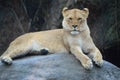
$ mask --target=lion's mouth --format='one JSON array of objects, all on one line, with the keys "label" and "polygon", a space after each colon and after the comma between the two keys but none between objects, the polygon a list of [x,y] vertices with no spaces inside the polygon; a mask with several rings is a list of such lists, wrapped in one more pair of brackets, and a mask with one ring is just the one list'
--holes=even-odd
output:
[{"label": "lion's mouth", "polygon": [[77,29],[73,29],[75,30],[71,30],[74,31],[79,31]]},{"label": "lion's mouth", "polygon": [[79,31],[79,30],[75,28],[71,31]]}]

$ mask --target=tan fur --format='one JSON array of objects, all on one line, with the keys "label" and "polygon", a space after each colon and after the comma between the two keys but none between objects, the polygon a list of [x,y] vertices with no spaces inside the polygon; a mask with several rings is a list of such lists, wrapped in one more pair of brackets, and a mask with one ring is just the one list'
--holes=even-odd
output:
[{"label": "tan fur", "polygon": [[[87,8],[84,8],[84,10],[74,9],[68,10],[70,9],[64,8],[62,12],[64,18],[62,23],[63,27],[63,29],[50,30],[46,31],[37,32],[29,33],[23,35],[17,38],[12,42],[11,43],[8,48],[1,57],[1,60],[4,62],[9,64],[12,63],[12,58],[29,53],[30,52],[38,51],[38,52],[42,50],[42,49],[46,49],[47,50],[51,53],[68,53],[70,52],[80,61],[84,68],[89,69],[90,69],[93,67],[92,60],[99,66],[101,66],[103,62],[101,53],[100,52],[96,46],[94,44],[92,38],[91,38],[89,29],[87,23],[87,19],[89,12]],[[83,53],[84,52],[89,53],[89,57]],[[72,27],[75,26],[77,27]]]}]

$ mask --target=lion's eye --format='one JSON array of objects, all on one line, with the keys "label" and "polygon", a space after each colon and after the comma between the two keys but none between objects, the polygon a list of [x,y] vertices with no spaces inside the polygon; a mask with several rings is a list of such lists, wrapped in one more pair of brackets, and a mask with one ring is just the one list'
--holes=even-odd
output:
[{"label": "lion's eye", "polygon": [[82,20],[82,18],[78,18],[78,20]]},{"label": "lion's eye", "polygon": [[69,20],[72,20],[72,18],[69,18]]}]

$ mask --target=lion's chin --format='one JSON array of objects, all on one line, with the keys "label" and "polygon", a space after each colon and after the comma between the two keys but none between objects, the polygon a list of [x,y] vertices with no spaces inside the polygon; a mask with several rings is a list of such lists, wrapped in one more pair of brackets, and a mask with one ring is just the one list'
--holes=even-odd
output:
[{"label": "lion's chin", "polygon": [[79,31],[71,31],[72,36],[73,35],[75,35],[79,34]]}]

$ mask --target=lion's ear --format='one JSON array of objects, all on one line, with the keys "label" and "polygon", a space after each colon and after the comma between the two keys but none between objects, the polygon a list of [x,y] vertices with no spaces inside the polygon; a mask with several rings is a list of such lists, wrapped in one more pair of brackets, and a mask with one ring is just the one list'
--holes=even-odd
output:
[{"label": "lion's ear", "polygon": [[67,7],[64,7],[62,11],[63,16],[65,16],[65,14],[68,9]]},{"label": "lion's ear", "polygon": [[89,12],[88,8],[84,8],[83,10],[86,16],[87,18],[89,14]]},{"label": "lion's ear", "polygon": [[89,14],[89,12],[88,8],[84,8],[83,10],[84,12]]}]

